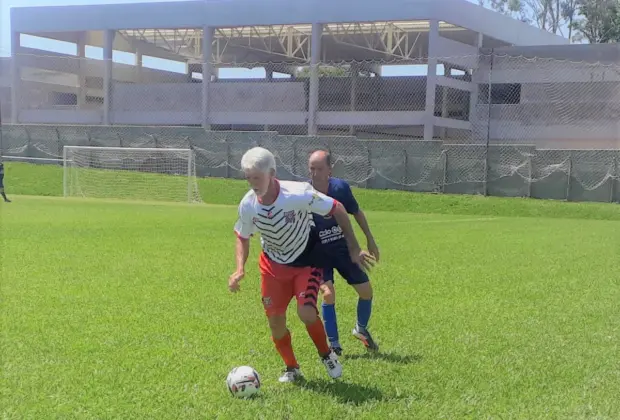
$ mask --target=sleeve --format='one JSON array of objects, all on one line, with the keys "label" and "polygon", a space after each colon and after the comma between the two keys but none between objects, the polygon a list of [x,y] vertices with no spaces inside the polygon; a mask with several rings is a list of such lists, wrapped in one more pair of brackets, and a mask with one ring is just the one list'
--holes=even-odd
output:
[{"label": "sleeve", "polygon": [[252,220],[252,216],[248,210],[244,205],[244,203],[241,203],[238,210],[238,218],[235,224],[234,229],[236,235],[240,238],[244,239],[248,239],[256,232],[256,228]]},{"label": "sleeve", "polygon": [[331,215],[335,209],[338,201],[316,190],[308,183],[304,191],[303,200],[304,208],[313,213],[323,216]]},{"label": "sleeve", "polygon": [[354,196],[349,184],[343,181],[342,184],[342,194],[341,201],[343,205],[349,214],[355,214],[359,212],[359,205]]}]

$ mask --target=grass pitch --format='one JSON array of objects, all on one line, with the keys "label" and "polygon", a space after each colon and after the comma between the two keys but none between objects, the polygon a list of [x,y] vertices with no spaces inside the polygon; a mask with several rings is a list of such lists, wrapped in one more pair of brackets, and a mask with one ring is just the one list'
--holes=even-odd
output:
[{"label": "grass pitch", "polygon": [[[276,382],[282,364],[272,345],[260,301],[256,260],[259,244],[255,239],[240,295],[227,292],[227,279],[233,268],[235,204],[246,189],[242,181],[200,180],[203,198],[212,205],[140,204],[22,196],[12,193],[59,195],[59,168],[7,164],[7,191],[14,202],[0,205],[2,276],[0,295],[2,312],[0,410],[5,419],[98,418],[336,419],[353,418],[618,418],[620,414],[620,351],[620,276],[617,265],[620,252],[620,210],[618,206],[424,195],[357,190],[382,252],[382,262],[371,275],[376,294],[371,328],[383,352],[371,358],[350,334],[355,318],[356,295],[339,277],[336,281],[338,319],[344,351],[342,380],[329,380],[301,323],[290,311],[293,343],[308,382],[290,387]],[[264,385],[260,397],[249,401],[231,399],[223,381],[231,367],[250,364],[262,375]]]}]

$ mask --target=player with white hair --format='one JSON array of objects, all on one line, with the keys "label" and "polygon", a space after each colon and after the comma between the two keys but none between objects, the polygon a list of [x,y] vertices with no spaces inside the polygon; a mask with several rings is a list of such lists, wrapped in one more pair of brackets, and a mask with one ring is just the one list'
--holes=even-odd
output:
[{"label": "player with white hair", "polygon": [[312,213],[323,215],[332,215],[341,227],[349,248],[352,263],[365,264],[360,258],[361,251],[346,211],[339,202],[315,190],[308,182],[281,181],[276,178],[276,163],[272,152],[257,146],[247,151],[242,157],[241,166],[252,189],[240,201],[238,219],[234,228],[237,236],[236,247],[236,271],[229,277],[229,288],[232,293],[239,291],[239,283],[245,274],[245,266],[249,253],[249,239],[254,233],[260,232],[262,250],[259,261],[262,300],[275,346],[286,366],[279,382],[290,382],[302,377],[301,372],[291,344],[291,336],[286,324],[286,312],[290,301],[295,296],[297,303],[297,312],[315,346],[330,377],[335,379],[341,376],[342,368],[337,355],[330,348],[322,321],[318,316],[317,301],[323,271],[313,262],[314,248],[318,241],[312,233]]}]

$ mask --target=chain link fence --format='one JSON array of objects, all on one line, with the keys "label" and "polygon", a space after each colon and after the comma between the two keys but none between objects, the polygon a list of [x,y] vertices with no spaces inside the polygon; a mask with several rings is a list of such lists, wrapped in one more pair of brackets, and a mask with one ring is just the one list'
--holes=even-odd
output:
[{"label": "chain link fence", "polygon": [[318,149],[330,150],[334,161],[334,176],[341,177],[360,187],[366,188],[461,194],[479,194],[509,197],[526,197],[582,201],[620,202],[620,150],[539,150],[532,146],[506,145],[446,144],[440,141],[360,140],[350,136],[306,136],[280,135],[276,132],[210,131],[189,127],[55,126],[3,125],[1,153],[7,158],[36,158],[61,164],[63,145],[118,147],[193,148],[196,153],[196,169],[198,177],[219,177],[241,179],[240,160],[244,152],[254,146],[266,147],[276,155],[280,179],[294,180],[308,179],[307,160],[311,152]]},{"label": "chain link fence", "polygon": [[[282,180],[307,178],[307,158],[314,149],[330,149],[335,161],[334,174],[360,187],[427,192],[562,199],[580,201],[620,202],[620,69],[618,65],[482,53],[477,57],[439,58],[436,74],[427,76],[426,60],[323,63],[317,67],[317,83],[312,82],[311,71],[294,63],[243,64],[265,70],[257,79],[235,77],[235,71],[214,69],[209,85],[202,84],[201,65],[167,71],[125,64],[62,56],[19,56],[19,85],[14,96],[10,90],[14,73],[5,71],[15,67],[3,60],[0,77],[1,153],[5,158],[61,159],[64,145],[80,145],[122,147],[192,147],[197,153],[197,176],[241,178],[239,166],[242,153],[258,144],[275,152]],[[454,62],[475,63],[475,69],[458,69]],[[106,84],[106,67],[111,77]]]}]

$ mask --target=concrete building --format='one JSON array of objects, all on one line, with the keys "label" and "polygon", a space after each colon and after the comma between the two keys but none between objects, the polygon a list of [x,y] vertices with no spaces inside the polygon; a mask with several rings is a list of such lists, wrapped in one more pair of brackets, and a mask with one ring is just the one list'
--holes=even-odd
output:
[{"label": "concrete building", "polygon": [[[537,82],[554,83],[568,80],[540,79],[545,70],[510,70],[508,61],[486,60],[486,55],[499,51],[510,56],[516,47],[527,46],[546,56],[555,46],[568,44],[568,40],[462,0],[339,0],[312,0],[293,2],[286,0],[248,0],[208,1],[18,8],[11,9],[12,59],[3,65],[0,80],[0,97],[10,109],[2,111],[13,123],[135,125],[197,125],[217,129],[266,129],[298,134],[351,133],[361,138],[444,138],[457,142],[493,137],[493,141],[531,140],[525,133],[538,132],[550,139],[563,137],[543,130],[531,130],[524,121],[510,122],[525,112],[522,101],[535,101],[536,85],[529,90],[517,85]],[[75,55],[46,52],[21,45],[22,33],[75,44]],[[264,67],[265,79],[218,79],[218,70],[229,67]],[[425,64],[428,74],[416,76],[381,77],[382,65]],[[143,65],[147,56],[181,62],[186,72],[155,70]],[[104,60],[84,59],[86,46],[102,47]],[[133,54],[133,65],[112,62],[114,50]],[[320,72],[319,66],[337,67],[344,73],[331,77]],[[503,85],[499,90],[488,89],[489,81]],[[274,73],[289,74],[289,78],[273,78]],[[500,98],[498,104],[493,98],[511,96],[509,103]],[[491,97],[491,107],[483,100]]]}]

